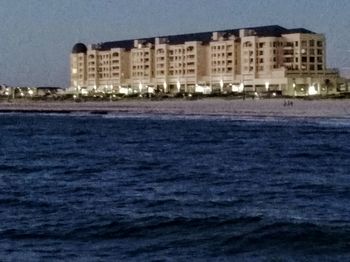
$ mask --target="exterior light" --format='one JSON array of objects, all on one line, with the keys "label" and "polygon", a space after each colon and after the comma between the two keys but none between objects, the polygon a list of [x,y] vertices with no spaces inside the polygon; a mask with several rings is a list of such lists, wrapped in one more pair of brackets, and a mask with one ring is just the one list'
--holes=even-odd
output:
[{"label": "exterior light", "polygon": [[269,91],[269,83],[268,80],[265,84],[266,91]]},{"label": "exterior light", "polygon": [[77,73],[77,69],[75,68],[72,69],[72,74],[76,74]]},{"label": "exterior light", "polygon": [[243,92],[244,88],[244,84],[242,82],[239,86],[238,91],[239,93]]},{"label": "exterior light", "polygon": [[154,88],[148,86],[147,89],[148,93],[153,94],[154,94]]},{"label": "exterior light", "polygon": [[32,91],[34,90],[30,89],[29,88],[28,93],[31,97],[32,96],[34,92]]},{"label": "exterior light", "polygon": [[179,79],[177,82],[177,88],[179,94],[181,86]]},{"label": "exterior light", "polygon": [[167,84],[165,80],[163,84],[164,90],[165,94],[167,91]]},{"label": "exterior light", "polygon": [[223,89],[224,83],[222,79],[220,81],[220,88],[221,94],[223,91]]},{"label": "exterior light", "polygon": [[203,95],[204,91],[204,88],[203,87],[198,85],[197,83],[195,86],[195,92],[198,93],[202,93]]},{"label": "exterior light", "polygon": [[318,93],[315,87],[315,85],[311,85],[310,87],[309,85],[308,91],[308,95],[316,95]]},{"label": "exterior light", "polygon": [[119,94],[121,94],[128,95],[129,93],[129,88],[124,87],[120,86],[119,87]]},{"label": "exterior light", "polygon": [[232,85],[231,87],[231,91],[234,92],[239,92],[239,85]]},{"label": "exterior light", "polygon": [[139,82],[139,91],[140,95],[142,92],[143,86],[141,82]]}]

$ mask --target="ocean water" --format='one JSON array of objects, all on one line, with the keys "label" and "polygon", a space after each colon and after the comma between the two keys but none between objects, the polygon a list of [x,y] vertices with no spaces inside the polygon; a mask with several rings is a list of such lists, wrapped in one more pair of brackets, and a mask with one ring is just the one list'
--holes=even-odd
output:
[{"label": "ocean water", "polygon": [[191,116],[133,116],[73,114],[1,114],[0,122],[0,261],[256,261],[335,261],[350,260],[350,120],[322,118],[250,118]]}]

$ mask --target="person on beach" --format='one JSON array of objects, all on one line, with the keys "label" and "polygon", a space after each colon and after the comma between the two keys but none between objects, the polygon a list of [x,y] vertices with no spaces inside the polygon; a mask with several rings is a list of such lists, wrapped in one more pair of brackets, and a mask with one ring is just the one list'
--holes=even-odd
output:
[{"label": "person on beach", "polygon": [[285,106],[289,106],[293,107],[293,101],[289,100],[284,100],[284,108]]}]

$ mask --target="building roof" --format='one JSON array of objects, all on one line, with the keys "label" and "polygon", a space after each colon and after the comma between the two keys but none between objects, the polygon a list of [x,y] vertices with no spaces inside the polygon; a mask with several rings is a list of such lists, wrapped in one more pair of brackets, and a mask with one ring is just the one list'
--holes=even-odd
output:
[{"label": "building roof", "polygon": [[37,89],[52,90],[65,89],[63,87],[59,87],[55,86],[57,87],[53,86],[40,86],[35,88]]},{"label": "building roof", "polygon": [[304,28],[296,28],[294,29],[289,29],[287,34],[299,33],[308,34],[315,34],[315,33],[311,31]]},{"label": "building roof", "polygon": [[[163,38],[167,40],[166,43],[174,45],[178,44],[182,44],[186,42],[193,41],[199,41],[203,43],[203,44],[207,44],[211,41],[213,32],[218,32],[223,34],[227,36],[232,36],[239,37],[239,33],[240,29],[230,29],[226,30],[222,30],[206,32],[184,34],[174,35],[160,36],[149,38],[140,38],[136,40],[142,40],[146,43],[155,44],[155,38]],[[258,27],[242,28],[253,32],[253,35],[261,37],[279,37],[283,34],[299,33],[316,34],[309,30],[303,28],[287,29],[283,27],[276,25],[271,25],[269,26],[262,26]],[[102,51],[109,50],[113,48],[123,48],[128,50],[134,48],[134,40],[123,40],[119,41],[105,42],[94,45],[93,44],[93,48]]]},{"label": "building roof", "polygon": [[82,53],[86,53],[87,51],[87,47],[82,43],[77,43],[73,46],[72,51],[73,54]]}]

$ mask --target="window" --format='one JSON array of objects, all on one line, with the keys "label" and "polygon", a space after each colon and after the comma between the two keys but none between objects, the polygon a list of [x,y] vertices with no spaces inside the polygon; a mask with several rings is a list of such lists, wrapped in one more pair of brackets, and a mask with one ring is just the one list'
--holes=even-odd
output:
[{"label": "window", "polygon": [[243,46],[246,47],[252,47],[252,43],[249,41],[245,42],[244,42]]},{"label": "window", "polygon": [[310,47],[314,47],[315,45],[315,40],[309,40],[309,45]]},{"label": "window", "polygon": [[312,64],[310,64],[309,68],[312,72],[313,71],[315,70],[315,66]]},{"label": "window", "polygon": [[318,64],[317,66],[317,70],[321,70],[319,71],[323,70],[323,65],[322,64]]},{"label": "window", "polygon": [[309,58],[310,60],[309,59],[310,63],[314,63],[315,61],[315,57],[311,57]]},{"label": "window", "polygon": [[189,46],[188,48],[187,46],[187,52],[190,52],[194,50],[194,47],[193,46]]},{"label": "window", "polygon": [[323,45],[322,41],[317,41],[317,47],[322,47]]}]

